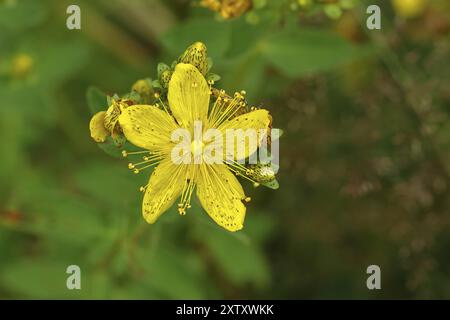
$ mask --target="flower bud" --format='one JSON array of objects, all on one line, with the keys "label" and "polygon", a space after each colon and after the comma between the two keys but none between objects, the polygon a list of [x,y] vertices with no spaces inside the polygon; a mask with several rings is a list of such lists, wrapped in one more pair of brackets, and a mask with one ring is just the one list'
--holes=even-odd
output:
[{"label": "flower bud", "polygon": [[207,59],[207,49],[205,45],[201,42],[197,42],[193,44],[179,57],[178,62],[183,63],[190,64],[194,66],[199,70],[201,74],[206,75],[208,66]]},{"label": "flower bud", "polygon": [[133,84],[132,89],[132,91],[137,92],[141,97],[144,101],[148,102],[153,97],[154,93],[154,91],[150,81],[147,79],[140,79],[142,80],[138,80]]},{"label": "flower bud", "polygon": [[168,70],[161,72],[160,83],[163,88],[168,88],[169,83],[173,73],[173,71],[169,70]]}]

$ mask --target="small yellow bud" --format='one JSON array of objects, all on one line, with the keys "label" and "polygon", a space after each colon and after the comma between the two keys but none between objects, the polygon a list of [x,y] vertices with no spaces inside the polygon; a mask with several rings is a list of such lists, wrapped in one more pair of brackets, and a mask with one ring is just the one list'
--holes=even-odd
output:
[{"label": "small yellow bud", "polygon": [[201,42],[196,42],[187,48],[187,50],[179,57],[178,62],[183,63],[190,64],[194,66],[204,75],[206,75],[208,66],[207,59],[207,49],[205,45]]},{"label": "small yellow bud", "polygon": [[134,91],[138,93],[142,98],[148,102],[153,95],[154,91],[152,86],[148,79],[142,79],[135,82],[132,87],[132,91]]},{"label": "small yellow bud", "polygon": [[13,57],[13,59],[11,65],[11,75],[14,77],[19,78],[23,78],[27,76],[31,71],[33,67],[34,62],[32,58],[32,57],[27,54],[20,53]]},{"label": "small yellow bud", "polygon": [[169,83],[173,73],[171,70],[167,70],[163,72],[162,73],[160,77],[160,82],[162,87],[164,88],[168,88]]}]

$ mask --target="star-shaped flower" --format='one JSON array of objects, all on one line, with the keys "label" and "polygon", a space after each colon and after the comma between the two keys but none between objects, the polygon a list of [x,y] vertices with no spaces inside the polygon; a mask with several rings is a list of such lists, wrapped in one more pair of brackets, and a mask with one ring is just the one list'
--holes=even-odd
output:
[{"label": "star-shaped flower", "polygon": [[[257,150],[263,137],[258,135],[256,144],[246,140],[242,142],[244,147],[237,151],[238,141],[233,141],[231,154],[227,148],[227,154],[222,161],[209,161],[208,147],[215,146],[217,141],[196,136],[194,127],[200,123],[203,134],[210,129],[217,129],[225,142],[227,129],[252,129],[259,132],[268,128],[270,122],[268,110],[260,109],[236,116],[243,102],[243,96],[237,92],[234,98],[219,97],[211,104],[211,90],[204,77],[197,68],[189,64],[179,63],[176,67],[169,84],[168,93],[168,107],[161,108],[150,105],[133,105],[125,109],[119,117],[119,123],[127,140],[149,153],[142,162],[128,165],[137,173],[150,166],[158,164],[150,178],[147,186],[143,187],[145,193],[142,206],[142,213],[148,223],[154,223],[179,198],[178,209],[181,214],[185,214],[190,205],[190,200],[195,190],[200,203],[214,221],[229,231],[236,231],[242,229],[246,212],[245,202],[249,201],[234,173],[239,173],[244,167],[240,160],[247,158]],[[181,156],[201,161],[174,161],[173,152],[178,143],[173,141],[173,133],[181,128],[190,134],[190,149]]]}]

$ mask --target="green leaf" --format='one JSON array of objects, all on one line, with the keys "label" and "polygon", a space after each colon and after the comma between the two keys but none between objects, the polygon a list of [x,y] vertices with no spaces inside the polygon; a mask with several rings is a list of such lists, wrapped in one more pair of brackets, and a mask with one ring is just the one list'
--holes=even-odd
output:
[{"label": "green leaf", "polygon": [[164,298],[177,299],[206,299],[204,289],[205,283],[201,273],[196,266],[200,263],[195,261],[191,261],[192,259],[197,260],[197,258],[191,253],[184,252],[175,248],[168,249],[162,246],[154,254],[150,254],[147,250],[140,249],[139,253],[142,265],[145,269],[145,276],[142,280],[152,288],[160,292]]},{"label": "green leaf", "polygon": [[324,6],[324,13],[330,18],[336,20],[340,18],[342,14],[342,10],[340,6],[336,4],[328,4]]},{"label": "green leaf", "polygon": [[89,56],[89,47],[83,41],[72,41],[55,44],[48,47],[44,46],[41,48],[35,58],[36,60],[36,73],[40,78],[39,83],[44,87],[51,87],[59,84],[78,71],[86,62]]},{"label": "green leaf", "polygon": [[207,72],[209,72],[213,66],[213,59],[210,57],[208,57],[207,60]]},{"label": "green leaf", "polygon": [[131,211],[135,210],[134,206],[130,206],[129,200],[140,204],[142,198],[139,192],[139,186],[145,184],[152,171],[150,170],[141,175],[133,174],[127,167],[127,158],[120,162],[116,161],[114,163],[110,162],[94,162],[82,167],[75,175],[75,179],[77,186],[82,193],[97,200],[98,201],[107,205],[120,211],[126,208]]},{"label": "green leaf", "polygon": [[297,77],[309,74],[331,70],[337,67],[361,57],[367,55],[368,51],[366,47],[362,48],[354,46],[342,38],[332,33],[323,30],[303,29],[299,29],[290,31],[286,30],[269,37],[263,48],[263,53],[267,60],[286,75],[292,77]]},{"label": "green leaf", "polygon": [[161,39],[163,45],[169,52],[175,56],[178,56],[184,52],[186,48],[195,42],[198,41],[204,42],[208,49],[208,54],[216,59],[222,58],[228,47],[231,33],[230,23],[225,22],[221,23],[220,27],[217,27],[217,21],[212,18],[202,18],[200,19],[189,20],[186,22],[178,25],[166,33]]},{"label": "green leaf", "polygon": [[0,3],[0,29],[4,32],[10,31],[11,32],[19,32],[37,25],[44,21],[48,12],[48,6],[33,0],[24,0],[20,1],[5,1],[8,3]]},{"label": "green leaf", "polygon": [[123,139],[126,139],[122,136],[116,136],[114,140],[111,136],[108,136],[105,141],[101,143],[97,143],[97,144],[104,152],[113,157],[117,158],[121,158],[123,157],[122,152],[124,150],[128,150],[133,149],[133,148],[128,142]]},{"label": "green leaf", "polygon": [[87,91],[86,94],[87,103],[92,115],[98,113],[96,112],[105,111],[108,107],[106,94],[97,88],[93,86],[90,86]]},{"label": "green leaf", "polygon": [[274,179],[274,180],[267,182],[263,182],[260,184],[271,189],[275,190],[279,188],[279,184],[277,180],[278,179]]},{"label": "green leaf", "polygon": [[233,233],[228,232],[216,226],[213,228],[206,228],[202,227],[195,228],[200,241],[208,247],[209,253],[214,259],[218,267],[223,273],[228,280],[237,285],[252,284],[260,288],[268,285],[270,277],[268,263],[265,259],[263,254],[256,244],[250,241],[243,232]]},{"label": "green leaf", "polygon": [[159,80],[153,80],[152,83],[152,87],[155,88],[162,88],[161,84]]},{"label": "green leaf", "polygon": [[67,277],[70,276],[66,272],[67,266],[71,265],[71,262],[64,263],[60,261],[49,260],[45,260],[41,258],[36,259],[22,259],[11,263],[4,268],[0,274],[0,282],[1,286],[16,294],[21,298],[58,299],[79,298],[83,295],[83,290],[69,290],[66,286]]},{"label": "green leaf", "polygon": [[218,75],[213,73],[210,73],[206,75],[206,80],[208,81],[212,81],[216,82],[220,80],[222,78]]}]

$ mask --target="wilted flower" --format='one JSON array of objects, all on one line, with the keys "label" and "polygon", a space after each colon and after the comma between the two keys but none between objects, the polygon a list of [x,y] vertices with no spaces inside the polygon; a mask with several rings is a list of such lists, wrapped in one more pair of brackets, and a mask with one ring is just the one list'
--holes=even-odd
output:
[{"label": "wilted flower", "polygon": [[108,136],[111,136],[115,142],[119,145],[123,144],[124,141],[122,131],[119,124],[118,119],[121,113],[129,106],[134,104],[134,102],[128,99],[113,99],[111,104],[106,111],[101,111],[95,114],[92,118],[90,122],[90,130],[91,136],[96,142],[101,143],[105,142]]}]

